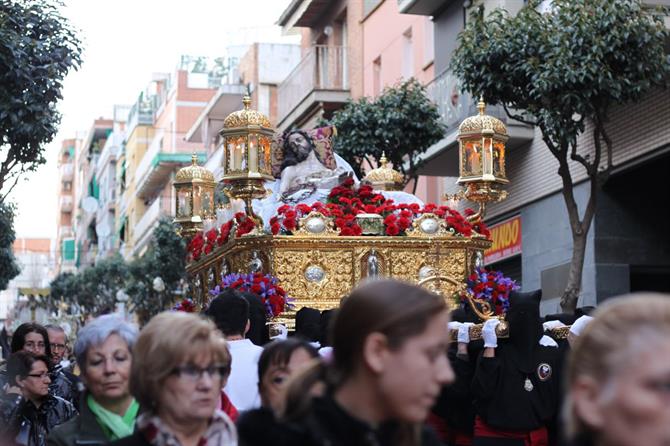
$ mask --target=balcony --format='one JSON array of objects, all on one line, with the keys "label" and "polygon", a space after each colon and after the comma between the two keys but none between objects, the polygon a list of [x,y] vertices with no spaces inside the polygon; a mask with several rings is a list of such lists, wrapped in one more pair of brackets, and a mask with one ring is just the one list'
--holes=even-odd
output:
[{"label": "balcony", "polygon": [[144,214],[134,227],[132,232],[133,240],[133,255],[140,255],[144,249],[148,244],[154,229],[162,216],[168,215],[172,215],[172,201],[164,197],[158,197],[146,210]]},{"label": "balcony", "polygon": [[[437,77],[426,86],[428,96],[436,105],[442,121],[445,127],[445,135],[442,140],[430,147],[421,157],[426,162],[418,171],[420,175],[439,176],[458,176],[458,127],[464,119],[477,113],[477,102],[470,94],[460,92],[461,85],[459,80],[451,71],[447,70]],[[508,118],[502,106],[488,106],[486,110],[487,114],[497,117],[506,124],[509,137],[507,148],[513,148],[532,140],[533,136],[533,127]]]},{"label": "balcony", "polygon": [[[137,196],[144,199],[150,199],[156,195],[167,183],[170,179],[170,175],[176,167],[185,166],[191,162],[192,152],[184,153],[164,152],[162,148],[162,140],[164,133],[161,129],[155,135],[151,143],[139,164],[135,172],[134,177],[135,188]],[[203,164],[206,160],[206,153],[198,153],[198,162]]]},{"label": "balcony", "polygon": [[284,130],[296,124],[301,125],[321,106],[326,114],[342,107],[350,97],[349,89],[347,48],[340,46],[329,46],[317,45],[312,48],[296,67],[278,87],[278,130]]},{"label": "balcony", "polygon": [[133,129],[138,125],[153,125],[154,115],[157,108],[158,97],[154,95],[149,97],[145,100],[143,95],[140,95],[140,97],[136,103],[132,106],[128,115],[126,126],[126,134],[128,135],[132,134]]},{"label": "balcony", "polygon": [[398,8],[400,13],[430,16],[443,7],[451,3],[454,3],[454,0],[398,0]]},{"label": "balcony", "polygon": [[73,208],[73,197],[70,195],[61,195],[59,199],[59,208],[61,212],[72,212]]},{"label": "balcony", "polygon": [[61,239],[68,238],[72,238],[74,234],[71,225],[60,225],[58,229],[58,238]]},{"label": "balcony", "polygon": [[74,164],[72,162],[69,162],[61,164],[60,169],[60,175],[61,181],[72,181],[73,179],[73,173],[74,167],[73,169]]}]

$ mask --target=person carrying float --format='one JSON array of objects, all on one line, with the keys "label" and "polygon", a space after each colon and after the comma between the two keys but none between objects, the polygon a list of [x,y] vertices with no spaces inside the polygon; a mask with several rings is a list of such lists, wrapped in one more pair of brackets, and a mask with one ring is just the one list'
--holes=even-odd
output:
[{"label": "person carrying float", "polygon": [[472,384],[476,413],[473,446],[545,446],[551,444],[546,426],[553,422],[559,410],[561,357],[555,342],[544,335],[539,312],[541,290],[530,293],[511,292],[510,305],[506,318],[509,324],[509,339],[498,340],[495,329],[500,320],[492,319],[485,322],[482,332],[484,340],[484,350],[478,361]]}]

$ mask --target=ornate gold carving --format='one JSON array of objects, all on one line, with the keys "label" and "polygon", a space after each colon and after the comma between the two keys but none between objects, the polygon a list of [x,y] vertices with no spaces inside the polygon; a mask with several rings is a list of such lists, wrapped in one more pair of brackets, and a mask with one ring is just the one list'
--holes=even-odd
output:
[{"label": "ornate gold carving", "polygon": [[384,152],[379,160],[380,164],[380,167],[373,169],[365,176],[364,180],[370,183],[376,190],[402,190],[404,183],[404,175],[388,166],[388,161]]},{"label": "ornate gold carving", "polygon": [[[330,237],[338,235],[338,231],[333,228],[332,218],[327,217],[317,211],[311,211],[309,214],[299,219],[298,229],[292,234],[295,236],[318,237]],[[323,230],[320,232],[314,232],[310,231],[309,225],[315,223],[311,221],[311,219],[321,220],[323,223]]]},{"label": "ornate gold carving", "polygon": [[228,115],[224,121],[223,125],[224,129],[245,127],[250,126],[255,126],[271,128],[270,120],[262,113],[256,110],[252,110],[249,108],[251,101],[247,96],[243,99],[244,109],[236,111]]},{"label": "ornate gold carving", "polygon": [[507,130],[505,124],[499,119],[485,114],[485,104],[481,99],[478,104],[479,114],[467,118],[459,125],[459,136],[464,134],[475,133],[481,133],[482,130],[489,130],[501,135],[507,135]]},{"label": "ornate gold carving", "polygon": [[198,158],[196,154],[192,154],[192,164],[183,168],[179,169],[175,176],[175,182],[188,182],[192,180],[200,180],[210,182],[215,182],[214,176],[212,172],[205,168],[197,164]]},{"label": "ornate gold carving", "polygon": [[411,229],[407,230],[407,235],[410,237],[434,237],[443,236],[441,237],[452,235],[447,228],[446,223],[443,218],[431,213],[426,213],[413,221]]},{"label": "ornate gold carving", "polygon": [[[438,283],[431,285],[447,297],[451,296],[465,280],[470,268],[466,264],[475,252],[484,250],[490,246],[491,241],[480,239],[448,236],[427,238],[396,237],[288,236],[255,235],[246,237],[232,238],[226,245],[217,248],[214,252],[187,266],[187,273],[192,276],[214,265],[222,265],[222,260],[228,261],[229,272],[248,272],[248,264],[253,251],[257,251],[263,261],[263,272],[277,276],[283,286],[294,300],[296,311],[305,305],[323,310],[338,307],[341,298],[349,293],[367,274],[367,257],[373,248],[379,261],[379,275],[415,283],[419,282],[419,271],[424,265],[433,269],[431,275],[443,277],[432,281]],[[305,269],[313,265],[321,267],[326,275],[320,282],[309,282],[305,276]],[[292,311],[278,318],[292,327]],[[200,303],[205,301],[207,290],[202,288],[200,296],[194,296]]]}]

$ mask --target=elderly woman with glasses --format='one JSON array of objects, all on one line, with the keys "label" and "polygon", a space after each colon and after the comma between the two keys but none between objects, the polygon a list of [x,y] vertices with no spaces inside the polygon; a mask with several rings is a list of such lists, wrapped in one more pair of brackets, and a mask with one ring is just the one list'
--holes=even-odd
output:
[{"label": "elderly woman with glasses", "polygon": [[129,380],[132,361],[131,352],[137,338],[138,329],[118,315],[111,314],[96,318],[81,329],[74,347],[75,355],[81,370],[80,377],[87,388],[80,404],[80,415],[52,432],[48,439],[48,446],[73,446],[83,444],[90,445],[103,444],[132,434],[139,407],[129,390]]},{"label": "elderly woman with glasses", "polygon": [[230,372],[231,357],[224,339],[217,331],[213,323],[193,314],[180,312],[166,312],[154,317],[142,330],[135,346],[130,382],[131,392],[146,411],[138,417],[135,434],[114,442],[113,446],[224,446],[237,444],[237,437],[234,425],[224,412],[217,410],[221,390],[224,386]]},{"label": "elderly woman with glasses", "polygon": [[10,390],[0,400],[0,444],[19,444],[27,446],[44,446],[48,434],[54,427],[67,421],[77,414],[72,404],[61,398],[48,393],[51,380],[49,373],[49,359],[44,355],[38,355],[25,351],[21,351],[11,354],[7,366],[7,374],[11,384]]}]

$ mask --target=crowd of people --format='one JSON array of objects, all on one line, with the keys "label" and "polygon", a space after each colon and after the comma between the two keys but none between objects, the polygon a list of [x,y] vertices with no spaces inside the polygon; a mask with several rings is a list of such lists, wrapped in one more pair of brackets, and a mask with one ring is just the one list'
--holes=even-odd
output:
[{"label": "crowd of people", "polygon": [[[338,445],[561,446],[666,446],[670,444],[670,296],[649,294],[610,298],[596,309],[581,309],[581,314],[540,316],[540,293],[512,292],[506,318],[509,328],[508,336],[499,336],[496,317],[484,322],[480,339],[471,339],[472,327],[477,320],[467,307],[450,312],[443,298],[416,286],[391,280],[375,280],[357,287],[335,311],[321,312],[306,307],[297,313],[295,334],[280,330],[271,337],[262,302],[257,296],[228,289],[213,299],[202,314],[171,311],[154,316],[141,330],[117,314],[102,315],[79,329],[72,347],[62,327],[26,322],[12,332],[9,357],[0,367],[0,445],[48,446],[110,445],[119,446]],[[553,335],[554,328],[570,325],[568,339]]]}]

